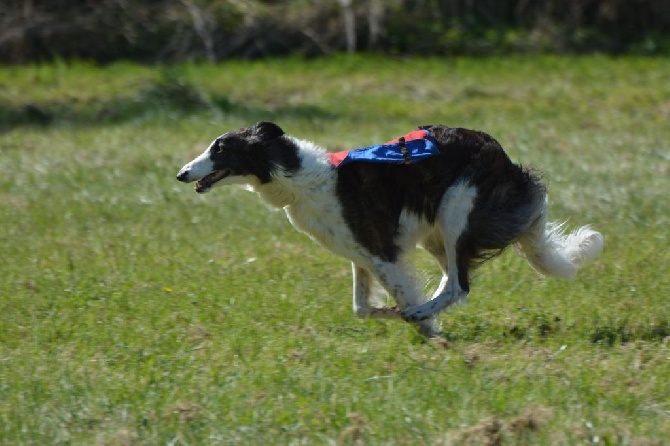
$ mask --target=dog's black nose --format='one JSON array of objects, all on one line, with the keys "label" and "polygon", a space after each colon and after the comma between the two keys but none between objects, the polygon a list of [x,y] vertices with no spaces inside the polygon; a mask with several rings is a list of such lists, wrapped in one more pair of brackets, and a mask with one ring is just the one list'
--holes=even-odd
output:
[{"label": "dog's black nose", "polygon": [[188,180],[188,171],[183,171],[179,172],[176,178],[180,181],[183,182],[187,182]]}]

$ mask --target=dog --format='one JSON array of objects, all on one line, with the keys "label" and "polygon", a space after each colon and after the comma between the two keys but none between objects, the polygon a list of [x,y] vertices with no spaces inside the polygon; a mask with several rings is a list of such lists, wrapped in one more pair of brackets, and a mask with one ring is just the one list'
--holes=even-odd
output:
[{"label": "dog", "polygon": [[[407,148],[416,141],[396,140],[401,152],[396,162],[379,163],[355,160],[342,164],[342,158],[351,157],[347,152],[333,154],[311,142],[289,136],[274,122],[259,122],[252,126],[228,132],[215,139],[206,150],[179,171],[176,179],[186,183],[195,182],[195,191],[202,194],[222,185],[242,184],[258,194],[270,206],[284,209],[292,225],[326,248],[352,262],[353,278],[353,311],[357,317],[402,319],[415,325],[420,332],[431,337],[441,332],[436,315],[466,297],[470,290],[470,271],[511,245],[542,275],[573,279],[578,269],[601,252],[604,242],[603,236],[586,225],[566,234],[564,225],[548,221],[547,189],[537,173],[512,162],[495,139],[483,132],[439,125],[419,127],[424,136],[418,138],[418,151],[428,148],[429,155],[414,160]],[[423,248],[435,258],[442,272],[442,279],[431,298],[425,298],[405,255],[417,246]],[[379,284],[395,302],[394,306],[378,305],[373,292]],[[392,144],[380,146],[387,152]]]}]

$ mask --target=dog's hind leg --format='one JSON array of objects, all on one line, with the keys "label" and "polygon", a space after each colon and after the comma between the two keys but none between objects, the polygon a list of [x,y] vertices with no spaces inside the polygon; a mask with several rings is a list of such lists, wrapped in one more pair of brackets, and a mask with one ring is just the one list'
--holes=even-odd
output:
[{"label": "dog's hind leg", "polygon": [[448,268],[448,263],[441,230],[437,229],[432,232],[428,237],[418,245],[423,248],[431,254],[437,261],[440,267],[442,274],[442,276],[439,284],[432,296],[431,299],[436,297],[444,292],[448,278],[447,272]]},{"label": "dog's hind leg", "polygon": [[373,306],[372,303],[375,285],[375,280],[371,273],[366,269],[352,263],[353,281],[353,310],[356,316],[363,318],[373,318],[396,319],[400,317],[400,309],[397,307],[383,307]]},{"label": "dog's hind leg", "polygon": [[409,322],[417,322],[431,318],[451,305],[465,298],[469,291],[468,265],[471,255],[470,243],[465,234],[470,213],[474,207],[477,192],[475,188],[465,182],[461,182],[447,189],[442,199],[438,212],[438,220],[444,239],[444,249],[446,256],[447,280],[442,282],[433,298],[421,304],[404,309],[400,315]]}]

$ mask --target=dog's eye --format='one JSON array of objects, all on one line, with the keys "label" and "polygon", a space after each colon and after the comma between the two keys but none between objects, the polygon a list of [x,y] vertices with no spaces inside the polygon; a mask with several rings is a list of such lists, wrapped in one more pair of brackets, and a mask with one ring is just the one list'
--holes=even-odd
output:
[{"label": "dog's eye", "polygon": [[223,152],[224,148],[224,143],[221,141],[219,141],[213,146],[212,151],[215,154],[220,154]]}]

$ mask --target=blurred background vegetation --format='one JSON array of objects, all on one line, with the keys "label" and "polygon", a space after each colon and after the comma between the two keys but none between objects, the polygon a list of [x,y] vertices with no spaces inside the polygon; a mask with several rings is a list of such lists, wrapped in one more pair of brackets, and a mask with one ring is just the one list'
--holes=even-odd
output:
[{"label": "blurred background vegetation", "polygon": [[188,60],[207,60],[212,62],[230,58],[256,58],[287,55],[317,56],[340,51],[358,52],[369,51],[393,55],[478,55],[505,54],[513,52],[640,54],[670,54],[670,0],[289,0],[4,0],[0,12],[0,63],[25,63],[63,58],[82,58],[104,63],[120,59],[148,62],[178,62]]}]

